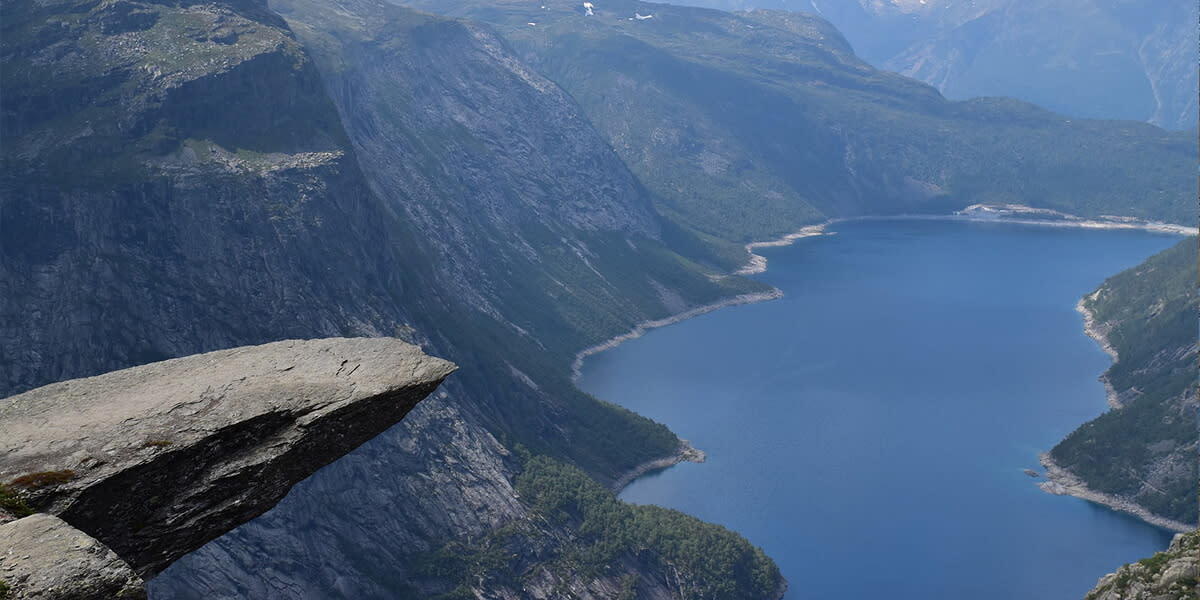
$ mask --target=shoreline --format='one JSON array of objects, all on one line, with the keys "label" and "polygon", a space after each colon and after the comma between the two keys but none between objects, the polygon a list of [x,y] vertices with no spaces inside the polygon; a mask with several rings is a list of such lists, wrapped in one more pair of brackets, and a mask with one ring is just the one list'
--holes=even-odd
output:
[{"label": "shoreline", "polygon": [[[1103,505],[1113,510],[1130,514],[1152,525],[1177,532],[1187,532],[1193,530],[1194,526],[1156,515],[1133,500],[1101,492],[1090,488],[1083,479],[1054,462],[1047,451],[1039,455],[1039,460],[1046,471],[1045,475],[1046,481],[1039,483],[1038,487],[1047,493],[1060,496],[1067,495]],[[1111,358],[1115,365],[1119,360],[1119,355],[1091,311],[1086,307],[1086,301],[1095,301],[1102,290],[1098,289],[1079,300],[1075,308],[1084,318],[1084,333],[1096,342]],[[1106,376],[1107,370],[1097,378],[1103,383],[1106,393],[1106,400],[1111,411],[1124,407],[1117,391]]]},{"label": "shoreline", "polygon": [[[1111,358],[1114,365],[1120,360],[1116,350],[1111,344],[1106,333],[1100,330],[1094,315],[1085,305],[1087,300],[1095,300],[1101,291],[1097,290],[1079,301],[1076,306],[1076,310],[1084,317],[1084,333],[1096,342]],[[1108,378],[1107,371],[1098,377],[1099,381],[1104,385],[1107,403],[1110,409],[1120,409],[1125,405],[1120,399],[1117,391]]]},{"label": "shoreline", "polygon": [[615,495],[639,477],[654,471],[665,469],[683,462],[703,463],[707,460],[704,451],[694,448],[688,439],[680,439],[680,443],[674,454],[645,462],[625,473],[608,487]]},{"label": "shoreline", "polygon": [[1041,209],[1019,204],[998,205],[976,204],[955,212],[952,216],[980,222],[995,222],[1054,227],[1113,230],[1118,229],[1130,229],[1177,235],[1198,235],[1200,228],[1196,227],[1164,222],[1147,221],[1133,217],[1124,217],[1103,215],[1091,219],[1049,209]]},{"label": "shoreline", "polygon": [[[826,228],[837,223],[881,220],[911,220],[956,221],[1090,229],[1135,229],[1174,235],[1200,235],[1200,229],[1177,224],[1142,221],[1134,218],[1116,217],[1088,219],[1047,209],[1037,209],[1023,205],[1009,205],[999,206],[976,204],[951,214],[858,216],[828,219],[820,223],[803,226],[798,230],[775,239],[748,243],[744,246],[749,255],[747,263],[730,274],[742,276],[761,274],[767,270],[767,258],[753,252],[758,248],[791,246],[796,240],[812,237],[832,235]],[[722,308],[776,299],[784,296],[780,289],[772,291],[740,295],[697,307],[660,319],[644,321],[635,325],[630,331],[579,351],[572,362],[571,381],[577,385],[585,358],[594,354],[617,347],[622,343],[640,337],[650,330],[669,325]],[[703,456],[703,452],[692,448],[685,440],[673,455],[649,460],[620,475],[609,488],[616,494],[638,477],[650,471],[666,468],[684,461],[681,455],[683,445]],[[1109,391],[1110,406],[1119,401],[1107,380],[1101,376],[1101,380]],[[1055,218],[1010,218],[1012,214],[1033,215],[1046,215]]]},{"label": "shoreline", "polygon": [[960,221],[965,222],[1010,224],[1031,226],[1082,229],[1111,230],[1137,230],[1174,235],[1200,235],[1200,228],[1164,222],[1153,222],[1127,217],[1104,216],[1095,218],[1085,218],[1048,209],[1038,209],[1023,205],[1007,205],[1001,206],[976,204],[950,214],[911,214],[846,217],[829,219],[820,223],[805,226],[794,232],[772,240],[748,243],[744,247],[751,257],[744,266],[733,272],[734,275],[753,275],[765,272],[768,259],[753,252],[755,248],[791,246],[798,239],[835,234],[827,231],[827,227],[840,223],[869,221],[894,220]]},{"label": "shoreline", "polygon": [[767,258],[754,253],[754,249],[765,247],[783,247],[792,245],[795,241],[803,238],[827,235],[833,235],[825,231],[826,227],[836,222],[835,220],[828,220],[818,224],[806,226],[797,231],[773,240],[747,243],[744,247],[750,257],[746,264],[732,274],[737,275],[751,275],[763,273],[767,267]]},{"label": "shoreline", "polygon": [[1038,487],[1047,493],[1060,496],[1068,495],[1105,506],[1115,511],[1130,514],[1152,525],[1176,532],[1188,532],[1194,530],[1195,526],[1154,515],[1134,501],[1090,489],[1080,478],[1061,467],[1046,453],[1039,454],[1039,459],[1046,470],[1046,481],[1039,483]]},{"label": "shoreline", "polygon": [[583,361],[589,356],[618,346],[623,343],[640,337],[650,330],[666,326],[722,308],[776,299],[783,296],[782,291],[773,288],[771,291],[743,294],[708,304],[695,307],[685,311],[659,319],[643,321],[637,324],[629,331],[600,343],[586,348],[577,353],[572,364],[572,382],[576,384],[580,377]]}]

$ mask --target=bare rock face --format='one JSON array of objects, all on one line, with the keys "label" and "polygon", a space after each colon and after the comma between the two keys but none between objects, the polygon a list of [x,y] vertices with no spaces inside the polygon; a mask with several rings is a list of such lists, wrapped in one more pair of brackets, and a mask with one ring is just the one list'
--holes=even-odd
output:
[{"label": "bare rock face", "polygon": [[286,341],[201,354],[50,385],[0,401],[0,480],[26,492],[30,504],[39,511],[49,512],[108,546],[144,577],[152,576],[181,556],[273,507],[297,482],[395,424],[456,368],[449,362],[424,355],[419,348],[392,338],[336,338],[304,341]]},{"label": "bare rock face", "polygon": [[24,599],[57,600],[103,598],[117,598],[135,600],[146,598],[143,582],[121,558],[100,542],[53,516],[45,514],[35,514],[0,526],[0,579],[9,587],[8,594],[14,598]]},{"label": "bare rock face", "polygon": [[1160,552],[1151,557],[1122,566],[1116,571],[1101,578],[1094,589],[1087,594],[1084,600],[1190,600],[1200,597],[1200,534],[1193,532],[1185,534],[1176,534],[1166,552]]}]

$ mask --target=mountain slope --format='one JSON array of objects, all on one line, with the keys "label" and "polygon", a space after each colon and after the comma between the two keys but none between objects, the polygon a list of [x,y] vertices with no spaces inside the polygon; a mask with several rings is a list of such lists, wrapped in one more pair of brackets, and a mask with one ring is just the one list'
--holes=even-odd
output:
[{"label": "mountain slope", "polygon": [[1200,517],[1196,494],[1198,433],[1197,415],[1198,405],[1196,320],[1200,305],[1196,287],[1198,255],[1196,238],[1189,238],[1136,267],[1113,277],[1084,299],[1082,306],[1093,316],[1096,328],[1116,352],[1117,361],[1103,376],[1122,405],[1079,427],[1050,451],[1050,458],[1060,466],[1081,479],[1089,488],[1144,506],[1153,514],[1193,526]]},{"label": "mountain slope", "polygon": [[931,37],[916,42],[880,63],[885,68],[926,81],[949,97],[958,99],[984,95],[1019,97],[1061,113],[1084,118],[1144,120],[1171,129],[1187,129],[1197,126],[1195,50],[1197,43],[1197,7],[1195,3],[1171,2],[1138,3],[1067,0],[1052,3],[1018,0],[1001,3],[966,18],[943,21]]},{"label": "mountain slope", "polygon": [[[415,288],[419,269],[400,271],[388,266],[406,254],[421,262],[404,237],[394,235],[342,144],[346,136],[308,58],[277,17],[252,3],[194,5],[174,10],[123,2],[98,4],[14,2],[5,6],[2,175],[0,264],[2,393],[168,357],[281,338],[380,333],[408,321],[402,289]],[[351,316],[347,305],[315,304],[307,299],[337,295],[374,310]]]},{"label": "mountain slope", "polygon": [[[675,453],[679,441],[664,427],[578,392],[568,378],[574,352],[645,320],[765,286],[729,276],[672,251],[668,243],[688,248],[694,259],[712,263],[704,245],[659,219],[645,191],[560,89],[528,69],[487,29],[378,5],[306,6],[317,22],[335,15],[319,33],[302,27],[298,37],[278,15],[256,2],[107,2],[16,2],[5,6],[2,57],[4,195],[0,195],[0,328],[3,393],[160,358],[285,337],[396,334],[456,360],[463,368],[444,388],[398,427],[297,487],[274,511],[177,564],[151,583],[154,593],[273,597],[342,594],[384,597],[406,592],[419,578],[424,593],[452,590],[466,571],[434,576],[415,574],[416,559],[460,538],[468,554],[493,529],[534,518],[511,488],[526,459],[509,451],[516,445],[575,464],[606,483],[643,462]],[[652,594],[664,564],[635,559],[596,586],[645,575]],[[537,538],[570,539],[570,523],[537,528]],[[575,576],[568,568],[545,576],[548,586]],[[519,568],[547,572],[536,557]],[[356,30],[355,19],[381,29]],[[692,519],[695,531],[718,531]]]},{"label": "mountain slope", "polygon": [[[1196,141],[1145,127],[1085,123],[1035,131],[1060,117],[1005,101],[947,104],[932,88],[866,67],[826,23],[807,18],[743,17],[628,3],[621,19],[585,21],[579,6],[554,5],[546,37],[527,36],[524,13],[495,12],[509,39],[483,26],[425,15],[375,2],[280,2],[287,22],[256,1],[143,3],[139,1],[6,3],[0,57],[3,122],[0,269],[0,394],[158,358],[286,337],[396,333],[458,363],[462,369],[399,426],[303,483],[273,511],[178,563],[151,584],[156,594],[203,597],[378,597],[468,594],[515,597],[525,593],[614,595],[631,586],[643,597],[708,590],[704,562],[643,541],[660,529],[734,546],[732,570],[773,595],[769,562],[737,536],[680,516],[632,511],[577,474],[608,484],[640,463],[676,453],[678,441],[665,427],[579,393],[568,377],[577,350],[651,319],[765,287],[724,274],[746,256],[735,242],[781,233],[826,216],[943,210],[980,199],[1038,202],[1086,213],[1105,211],[1172,220],[1189,201],[1174,176]],[[530,480],[530,469],[587,494],[537,505],[513,486]],[[579,516],[595,505],[631,517],[618,540]],[[618,567],[603,572],[577,568],[579,552],[594,552]],[[1055,184],[1064,173],[1085,176],[1081,190]],[[596,95],[607,80],[621,84],[608,100]],[[653,19],[637,20],[632,9],[656,11]]]},{"label": "mountain slope", "polygon": [[1073,117],[1148,121],[1168,129],[1187,130],[1197,126],[1197,71],[1195,67],[1197,4],[1183,1],[1133,2],[1126,0],[946,0],[879,2],[864,0],[693,0],[685,4],[728,10],[769,9],[812,12],[832,22],[844,33],[858,54],[873,65],[921,79],[954,100],[987,95],[1015,97]]},{"label": "mountain slope", "polygon": [[949,102],[927,85],[874,69],[854,56],[839,34],[818,17],[796,13],[757,12],[737,15],[702,9],[620,0],[596,6],[590,16],[571,1],[549,1],[543,10],[514,0],[417,2],[419,7],[496,23],[525,58],[570,92],[628,165],[654,193],[661,213],[704,235],[742,242],[780,235],[827,217],[945,211],[980,202],[1028,204],[1083,215],[1116,214],[1194,224],[1192,161],[1197,151],[1194,136],[1166,132],[1143,124],[1072,120],[1014,100],[995,99]]}]

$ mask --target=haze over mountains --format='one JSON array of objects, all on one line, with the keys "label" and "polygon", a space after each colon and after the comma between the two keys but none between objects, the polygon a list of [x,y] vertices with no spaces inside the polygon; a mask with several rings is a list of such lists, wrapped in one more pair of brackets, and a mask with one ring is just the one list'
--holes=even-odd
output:
[{"label": "haze over mountains", "polygon": [[[399,426],[296,488],[277,509],[179,562],[152,584],[163,597],[429,596],[477,592],[502,597],[527,589],[611,595],[633,578],[645,598],[674,589],[706,590],[730,568],[739,591],[773,589],[770,564],[743,539],[681,516],[635,514],[610,501],[601,487],[648,460],[673,455],[680,443],[668,428],[578,392],[568,377],[575,352],[650,320],[768,288],[730,273],[748,259],[742,245],[832,217],[948,211],[978,202],[1016,202],[1092,216],[1110,214],[1195,225],[1195,137],[1145,124],[1072,120],[1014,100],[947,101],[933,87],[868,66],[829,23],[806,15],[740,14],[625,1],[601,4],[590,17],[577,2],[432,2],[424,6],[475,20],[433,16],[375,0],[309,1],[16,0],[5,5],[0,31],[1,104],[0,255],[0,394],[172,356],[285,338],[339,335],[398,335],[456,362],[462,369]],[[702,564],[673,551],[707,539],[738,547],[735,565]],[[513,485],[529,464],[539,467],[525,489],[580,489],[587,493],[518,498]],[[598,506],[622,526],[591,528],[582,516]],[[591,572],[574,559],[580,555],[610,558],[611,571]],[[672,534],[655,546],[636,542],[665,524]]]},{"label": "haze over mountains", "polygon": [[1196,60],[1198,7],[1194,2],[1175,0],[1132,1],[1128,0],[695,0],[685,3],[727,10],[774,9],[811,12],[828,19],[847,37],[857,54],[873,65],[925,81],[950,98],[959,100],[977,96],[1009,96],[1028,101],[1066,115],[1091,118],[1145,120],[1169,129],[1190,129],[1197,126],[1198,86]]}]

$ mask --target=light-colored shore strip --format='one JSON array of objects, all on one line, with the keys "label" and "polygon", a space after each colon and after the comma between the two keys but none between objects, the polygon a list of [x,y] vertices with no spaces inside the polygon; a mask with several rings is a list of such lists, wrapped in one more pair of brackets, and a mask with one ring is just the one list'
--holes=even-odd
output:
[{"label": "light-colored shore strip", "polygon": [[1129,513],[1153,525],[1178,532],[1188,532],[1196,529],[1196,524],[1188,524],[1158,516],[1131,500],[1097,491],[1090,488],[1077,476],[1056,464],[1047,452],[1038,456],[1046,471],[1046,481],[1037,484],[1043,491],[1056,495],[1069,495],[1109,507],[1114,510]]},{"label": "light-colored shore strip", "polygon": [[681,439],[678,447],[672,455],[644,462],[633,469],[625,473],[610,486],[612,493],[617,494],[633,481],[645,474],[670,467],[682,462],[704,463],[707,455],[701,450],[694,448],[688,440]]},{"label": "light-colored shore strip", "polygon": [[749,261],[742,267],[733,273],[737,275],[747,275],[760,274],[766,270],[767,258],[754,253],[754,249],[766,247],[781,247],[790,245],[799,239],[810,237],[825,235],[825,227],[835,221],[827,221],[822,223],[804,227],[797,231],[774,240],[750,243],[745,245],[745,249],[750,256]]},{"label": "light-colored shore strip", "polygon": [[[1095,229],[1135,229],[1183,235],[1198,235],[1200,229],[1175,224],[1143,222],[1131,219],[1087,220],[1069,214],[1017,205],[1007,205],[1002,210],[1021,212],[1026,210],[1033,214],[1052,214],[1063,219],[1012,219],[1001,216],[980,216],[969,214],[868,216],[830,219],[821,223],[805,226],[797,231],[773,240],[748,243],[745,247],[750,256],[746,264],[732,274],[739,275],[752,275],[766,272],[767,259],[753,252],[755,248],[788,246],[799,239],[832,234],[826,231],[827,227],[836,223],[879,220],[947,220]],[[746,294],[698,307],[661,319],[644,321],[626,333],[589,347],[577,353],[572,365],[572,381],[578,382],[584,360],[593,354],[616,347],[622,343],[640,337],[649,330],[676,323],[721,308],[780,298],[784,294],[779,289],[769,292]],[[651,460],[635,467],[617,479],[618,485],[612,486],[615,494],[639,476],[649,471],[667,467],[683,461],[675,455]],[[1108,390],[1112,385],[1103,380]],[[1114,389],[1109,398],[1116,398]],[[975,205],[965,210],[982,207]]]},{"label": "light-colored shore strip", "polygon": [[[1115,365],[1119,359],[1117,351],[1111,344],[1105,333],[1099,328],[1094,315],[1086,306],[1087,299],[1095,300],[1099,292],[1098,290],[1087,298],[1079,300],[1075,309],[1082,314],[1084,319],[1084,332],[1091,338],[1110,356]],[[1116,390],[1105,373],[1098,378],[1105,387],[1107,403],[1111,409],[1118,409],[1124,406]]]},{"label": "light-colored shore strip", "polygon": [[[830,234],[825,228],[837,223],[867,221],[898,220],[961,221],[988,223],[999,223],[1047,227],[1111,230],[1126,229],[1178,235],[1200,235],[1200,228],[1170,223],[1150,222],[1121,217],[1088,219],[1047,209],[1036,209],[1021,205],[1009,205],[1002,207],[991,207],[983,205],[974,205],[956,214],[944,215],[905,215],[853,217],[830,219],[818,224],[806,226],[795,232],[773,240],[749,243],[744,246],[750,257],[746,265],[735,271],[734,275],[753,275],[765,272],[767,265],[767,258],[753,252],[757,248],[789,246],[799,239]],[[1044,214],[1056,217],[1052,219],[1025,217],[1011,217],[1012,214]]]},{"label": "light-colored shore strip", "polygon": [[780,290],[774,289],[770,291],[740,295],[709,304],[700,306],[660,319],[644,321],[638,324],[628,332],[587,348],[577,353],[572,365],[572,380],[577,381],[581,375],[581,371],[584,359],[593,354],[616,347],[622,343],[640,337],[650,330],[672,324],[722,308],[780,298],[783,294]]}]

